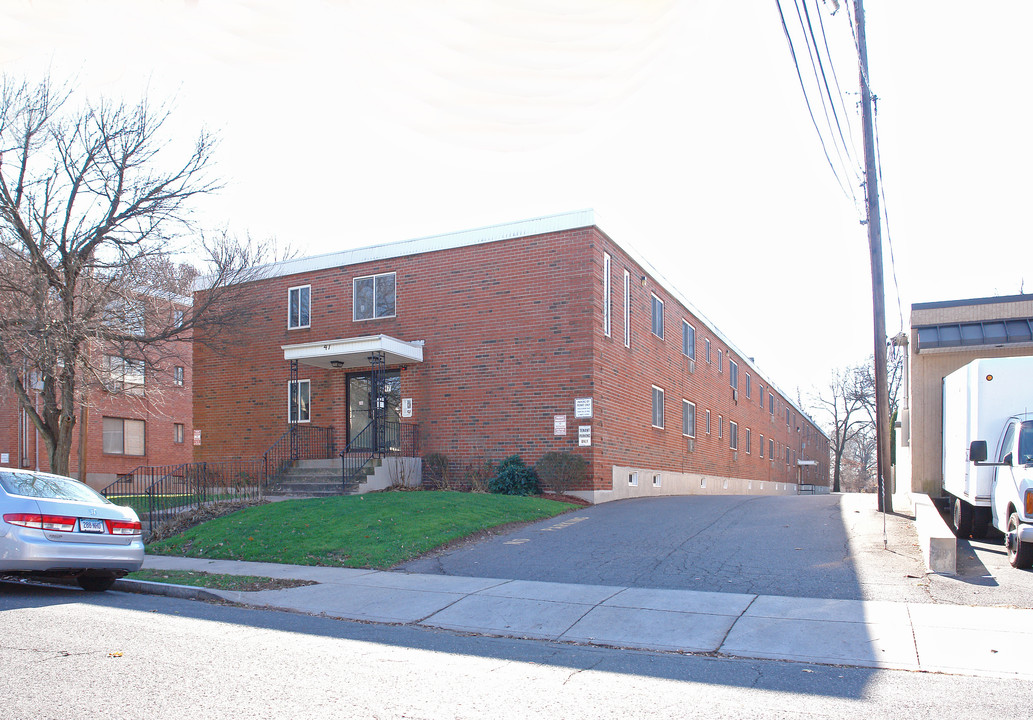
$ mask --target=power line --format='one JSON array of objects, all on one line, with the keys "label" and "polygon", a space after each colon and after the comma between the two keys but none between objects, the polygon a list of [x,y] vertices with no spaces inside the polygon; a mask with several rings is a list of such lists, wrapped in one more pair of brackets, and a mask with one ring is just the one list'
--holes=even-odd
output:
[{"label": "power line", "polygon": [[882,213],[885,220],[886,240],[890,255],[891,265],[891,270],[897,302],[899,325],[897,334],[903,332],[904,324],[901,302],[900,289],[896,271],[894,251],[890,230],[890,225],[888,215],[888,207],[885,194],[885,185],[882,174],[881,157],[881,144],[878,129],[878,98],[873,96],[873,119],[876,159],[876,166],[879,184],[879,191],[882,202]]}]

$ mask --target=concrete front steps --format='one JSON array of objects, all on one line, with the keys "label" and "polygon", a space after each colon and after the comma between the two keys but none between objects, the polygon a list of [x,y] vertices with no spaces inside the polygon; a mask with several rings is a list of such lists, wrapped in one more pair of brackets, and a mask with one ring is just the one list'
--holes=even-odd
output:
[{"label": "concrete front steps", "polygon": [[379,458],[373,459],[359,479],[348,483],[342,483],[342,461],[338,458],[314,460],[299,460],[277,476],[275,483],[271,484],[266,493],[266,498],[273,500],[294,497],[325,497],[363,493],[362,487],[383,461]]}]

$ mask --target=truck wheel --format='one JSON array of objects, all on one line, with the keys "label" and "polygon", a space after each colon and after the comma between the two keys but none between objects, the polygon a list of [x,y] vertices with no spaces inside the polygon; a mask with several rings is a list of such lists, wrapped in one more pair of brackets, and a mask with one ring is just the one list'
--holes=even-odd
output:
[{"label": "truck wheel", "polygon": [[972,508],[967,502],[955,497],[952,508],[952,523],[957,537],[962,538],[969,538],[972,534]]},{"label": "truck wheel", "polygon": [[1019,569],[1028,569],[1033,566],[1033,543],[1023,542],[1019,542],[1015,534],[1021,524],[1017,513],[1012,513],[1009,518],[1008,527],[1008,534],[1006,537],[1006,543],[1009,561],[1012,567]]}]

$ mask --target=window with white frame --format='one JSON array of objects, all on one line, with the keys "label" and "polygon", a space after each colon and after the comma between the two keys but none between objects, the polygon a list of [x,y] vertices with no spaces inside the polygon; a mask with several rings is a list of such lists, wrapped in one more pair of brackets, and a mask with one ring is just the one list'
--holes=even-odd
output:
[{"label": "window with white frame", "polygon": [[661,487],[661,473],[653,473],[653,487]]},{"label": "window with white frame", "polygon": [[659,428],[664,428],[664,390],[654,385],[652,388],[652,426]]},{"label": "window with white frame", "polygon": [[683,399],[683,435],[694,438],[696,434],[696,407],[694,403]]},{"label": "window with white frame", "polygon": [[695,328],[686,321],[683,320],[682,326],[683,354],[693,360],[696,360],[696,353]]},{"label": "window with white frame", "polygon": [[711,342],[709,338],[705,338],[705,360],[709,365],[712,361],[711,346]]},{"label": "window with white frame", "polygon": [[751,454],[751,446],[752,434],[750,428],[746,428],[744,438],[744,449],[746,454]]},{"label": "window with white frame", "polygon": [[759,384],[758,387],[759,401],[762,411],[764,407],[765,397],[765,391],[763,385]]},{"label": "window with white frame", "polygon": [[769,459],[773,462],[775,458],[774,440],[769,437],[768,451],[769,449]]},{"label": "window with white frame", "polygon": [[145,363],[140,360],[132,360],[118,356],[106,356],[107,388],[110,392],[124,392],[128,394],[140,395],[144,393],[145,379]]},{"label": "window with white frame", "polygon": [[738,390],[738,364],[729,357],[729,378],[730,386],[734,389]]},{"label": "window with white frame", "polygon": [[651,328],[654,335],[662,339],[664,336],[664,303],[657,295],[651,294]]},{"label": "window with white frame", "polygon": [[718,438],[721,439],[723,438],[723,434],[724,426],[723,416],[719,414],[718,417]]},{"label": "window with white frame", "polygon": [[764,436],[761,434],[759,438],[759,457],[764,460],[765,454],[765,443]]},{"label": "window with white frame", "polygon": [[185,371],[183,366],[175,366],[173,369],[173,381],[174,385],[182,387],[184,385]]},{"label": "window with white frame", "polygon": [[719,373],[724,373],[724,357],[722,349],[718,349],[717,352],[718,365],[718,369]]},{"label": "window with white frame", "polygon": [[288,422],[297,423],[310,422],[310,381],[307,379],[288,383]]},{"label": "window with white frame", "polygon": [[394,317],[396,313],[396,274],[392,272],[362,277],[358,277],[353,280],[353,319],[357,321]]},{"label": "window with white frame", "polygon": [[174,423],[174,444],[183,444],[185,436],[185,428],[184,424],[180,423]]},{"label": "window with white frame", "polygon": [[774,416],[775,410],[775,402],[773,394],[769,392],[768,395],[769,413]]},{"label": "window with white frame", "polygon": [[145,422],[141,420],[107,417],[103,417],[103,438],[102,445],[104,454],[111,454],[133,456],[145,456]]},{"label": "window with white frame", "polygon": [[294,287],[288,289],[288,328],[293,329],[306,328],[310,327],[310,317],[311,285]]},{"label": "window with white frame", "polygon": [[711,435],[711,412],[708,408],[705,412],[705,431],[707,435]]},{"label": "window with white frame", "polygon": [[634,487],[638,486],[638,472],[630,472],[628,478],[628,485]]},{"label": "window with white frame", "polygon": [[623,278],[623,313],[624,335],[624,346],[630,349],[631,331],[630,323],[631,319],[631,289],[630,272],[625,268]]},{"label": "window with white frame", "polygon": [[734,421],[729,421],[729,433],[730,449],[734,450],[738,450],[738,424]]},{"label": "window with white frame", "polygon": [[603,253],[603,330],[604,336],[611,337],[612,313],[611,282],[611,256],[607,253]]},{"label": "window with white frame", "polygon": [[747,372],[745,375],[745,397],[750,400],[751,397],[751,375]]}]

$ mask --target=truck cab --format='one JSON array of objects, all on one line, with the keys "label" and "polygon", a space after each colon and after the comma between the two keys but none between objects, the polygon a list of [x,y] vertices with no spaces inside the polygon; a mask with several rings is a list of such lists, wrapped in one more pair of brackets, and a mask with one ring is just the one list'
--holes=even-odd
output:
[{"label": "truck cab", "polygon": [[991,494],[992,518],[993,525],[1004,534],[1010,562],[1013,566],[1027,568],[1033,566],[1033,412],[1010,416],[1003,429],[996,453]]}]

